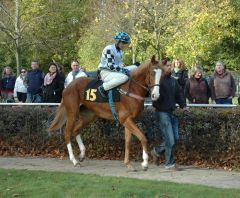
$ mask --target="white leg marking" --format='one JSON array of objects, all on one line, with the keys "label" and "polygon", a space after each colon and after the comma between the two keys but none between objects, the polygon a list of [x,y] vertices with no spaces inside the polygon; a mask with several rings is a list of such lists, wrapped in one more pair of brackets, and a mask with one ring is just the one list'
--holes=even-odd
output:
[{"label": "white leg marking", "polygon": [[[160,87],[158,86],[154,86],[153,90],[152,91],[151,97],[153,101],[157,100],[159,98],[160,94],[160,91],[159,93]],[[154,70],[155,72],[155,85],[159,85],[160,83],[160,79],[162,74],[162,70],[160,69],[156,69]]]},{"label": "white leg marking", "polygon": [[73,162],[74,166],[78,164],[79,163],[75,158],[74,154],[73,153],[71,142],[67,144],[68,151],[69,153],[69,157],[72,162]]},{"label": "white leg marking", "polygon": [[142,167],[148,167],[148,155],[143,149],[143,158]]},{"label": "white leg marking", "polygon": [[79,133],[76,137],[76,141],[77,141],[81,154],[80,152],[80,160],[83,160],[85,157],[85,151],[86,149],[81,138],[81,136]]}]

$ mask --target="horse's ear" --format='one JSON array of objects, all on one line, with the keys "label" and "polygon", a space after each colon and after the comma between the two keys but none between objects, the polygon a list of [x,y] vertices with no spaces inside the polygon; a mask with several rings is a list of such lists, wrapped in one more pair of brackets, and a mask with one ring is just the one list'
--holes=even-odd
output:
[{"label": "horse's ear", "polygon": [[151,59],[151,63],[154,64],[156,64],[157,63],[156,58],[156,56],[154,54]]}]

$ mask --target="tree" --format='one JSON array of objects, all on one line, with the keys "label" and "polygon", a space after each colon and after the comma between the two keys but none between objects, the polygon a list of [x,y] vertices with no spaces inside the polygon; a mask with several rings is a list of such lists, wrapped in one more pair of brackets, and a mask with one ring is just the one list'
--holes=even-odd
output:
[{"label": "tree", "polygon": [[[8,8],[4,3],[3,1],[0,1],[1,21],[0,19],[0,30],[6,34],[14,45],[16,62],[17,69],[17,73],[19,71],[21,60],[20,61],[21,47],[21,40],[22,36],[21,25],[21,9],[20,0],[14,0],[14,5],[9,5],[9,10]],[[14,11],[12,12],[11,10],[13,9]]]},{"label": "tree", "polygon": [[[9,37],[7,43],[10,48],[10,50],[16,52],[16,58],[17,72],[22,61],[22,65],[29,64],[32,58],[40,60],[41,65],[46,65],[53,60],[64,64],[69,64],[71,58],[76,58],[77,54],[75,46],[80,36],[81,38],[81,27],[85,26],[84,22],[88,22],[88,16],[85,14],[90,7],[92,0],[83,1],[75,0],[68,1],[46,0],[40,0],[36,1],[32,0],[16,0],[14,1],[0,1],[2,10],[1,11],[0,27],[2,32]],[[2,44],[4,39],[0,38]]]},{"label": "tree", "polygon": [[178,9],[178,20],[181,25],[181,29],[178,30],[174,35],[170,45],[167,46],[167,50],[166,52],[169,56],[181,58],[186,61],[187,65],[190,66],[197,62],[204,63],[213,61],[212,51],[215,47],[221,43],[224,38],[233,36],[234,28],[231,27],[231,23],[235,16],[235,11],[231,4],[229,0],[213,1],[210,0],[206,1],[196,0],[198,1],[183,1],[179,4]]}]

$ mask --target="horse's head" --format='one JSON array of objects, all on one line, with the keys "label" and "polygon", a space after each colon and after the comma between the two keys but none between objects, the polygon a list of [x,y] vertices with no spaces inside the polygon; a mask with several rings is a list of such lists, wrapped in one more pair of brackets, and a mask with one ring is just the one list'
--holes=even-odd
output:
[{"label": "horse's head", "polygon": [[156,60],[155,57],[156,56],[152,56],[151,60],[148,67],[148,72],[146,80],[146,84],[147,84],[151,91],[151,98],[154,102],[155,101],[159,98],[160,94],[160,81],[162,73],[162,64],[161,62]]}]

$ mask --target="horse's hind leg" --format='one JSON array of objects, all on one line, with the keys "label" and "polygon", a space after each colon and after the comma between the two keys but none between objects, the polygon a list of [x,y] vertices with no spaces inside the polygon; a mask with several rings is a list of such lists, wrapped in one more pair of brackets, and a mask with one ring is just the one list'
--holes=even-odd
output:
[{"label": "horse's hind leg", "polygon": [[136,171],[136,170],[132,164],[131,164],[129,159],[130,147],[131,137],[132,135],[130,131],[125,127],[125,153],[124,164],[127,166],[128,170],[132,171]]},{"label": "horse's hind leg", "polygon": [[71,136],[75,125],[76,119],[78,113],[77,111],[78,107],[77,104],[72,104],[74,103],[69,102],[69,105],[65,107],[66,110],[67,120],[65,132],[65,139],[67,146],[68,151],[70,160],[73,162],[73,163],[75,167],[78,163],[79,165],[79,161],[77,161],[73,153],[73,151],[71,143]]},{"label": "horse's hind leg", "polygon": [[83,161],[85,158],[85,150],[86,150],[82,140],[81,137],[80,133],[80,129],[81,129],[87,126],[90,122],[94,120],[95,116],[95,114],[90,111],[86,109],[82,110],[80,110],[80,114],[78,122],[75,125],[73,132],[76,137],[76,140],[78,144],[80,151],[80,161]]},{"label": "horse's hind leg", "polygon": [[71,132],[74,126],[74,117],[69,119],[68,119],[65,131],[65,140],[67,144],[67,147],[69,155],[69,158],[73,163],[75,167],[78,163],[79,165],[79,161],[77,161],[73,153],[73,151],[71,143]]},{"label": "horse's hind leg", "polygon": [[[129,118],[125,121],[124,125],[127,129],[139,139],[142,145],[143,151],[143,160],[142,164],[141,164],[144,170],[147,170],[148,166],[148,162],[147,145],[147,140],[143,133],[141,131],[136,125],[131,118]],[[124,156],[126,157],[126,155]],[[126,160],[126,158],[124,159]]]}]

